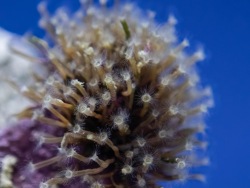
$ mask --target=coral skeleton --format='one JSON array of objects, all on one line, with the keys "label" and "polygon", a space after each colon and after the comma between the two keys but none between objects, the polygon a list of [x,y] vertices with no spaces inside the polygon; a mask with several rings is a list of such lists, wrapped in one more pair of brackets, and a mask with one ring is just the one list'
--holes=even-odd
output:
[{"label": "coral skeleton", "polygon": [[[190,179],[203,180],[203,174],[193,174],[191,168],[207,164],[208,160],[198,154],[197,149],[203,149],[207,146],[204,137],[205,130],[204,115],[213,104],[209,87],[202,88],[196,69],[196,63],[204,59],[204,52],[200,49],[190,55],[184,51],[189,44],[186,38],[179,43],[175,31],[176,19],[171,15],[166,23],[159,26],[154,20],[154,12],[149,12],[147,16],[132,4],[115,5],[108,7],[105,0],[100,1],[99,6],[83,0],[81,8],[73,14],[69,14],[64,8],[58,9],[55,14],[51,16],[46,9],[46,5],[42,2],[38,8],[42,16],[39,25],[47,31],[48,35],[46,40],[33,37],[27,37],[27,43],[34,53],[26,53],[21,49],[15,48],[15,52],[32,62],[43,67],[43,74],[34,74],[34,81],[20,89],[21,93],[31,101],[32,105],[15,115],[23,121],[28,121],[29,126],[24,125],[22,139],[29,137],[27,143],[30,148],[24,151],[31,161],[26,167],[17,168],[13,178],[14,186],[47,188],[54,187],[89,187],[93,188],[110,187],[124,188],[133,187],[159,187],[158,181],[186,180]],[[24,153],[22,157],[17,157],[18,161],[23,160]],[[8,147],[0,145],[0,149]],[[17,148],[18,145],[8,146]],[[22,173],[22,178],[17,178]]]},{"label": "coral skeleton", "polygon": [[13,167],[16,163],[17,161],[16,157],[9,155],[5,156],[2,160],[2,165],[1,169],[2,169],[0,176],[0,183],[1,187],[13,187],[13,184],[11,178],[12,180]]}]

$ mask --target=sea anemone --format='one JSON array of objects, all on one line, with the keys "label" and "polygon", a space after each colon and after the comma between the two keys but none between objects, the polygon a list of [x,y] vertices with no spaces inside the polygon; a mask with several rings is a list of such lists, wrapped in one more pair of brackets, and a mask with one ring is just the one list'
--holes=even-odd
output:
[{"label": "sea anemone", "polygon": [[[190,45],[186,39],[179,43],[175,33],[176,20],[171,14],[166,24],[157,25],[154,20],[154,13],[150,12],[146,15],[135,6],[131,4],[115,5],[111,7],[106,7],[106,1],[100,1],[100,6],[93,5],[87,1],[81,1],[83,6],[74,14],[68,14],[65,9],[60,9],[51,17],[47,11],[43,2],[38,7],[42,15],[40,26],[46,30],[49,35],[46,40],[28,36],[26,44],[31,48],[33,53],[26,53],[21,49],[13,48],[14,51],[43,68],[42,74],[34,74],[34,82],[19,91],[34,104],[15,116],[21,119],[26,119],[22,124],[24,133],[20,142],[27,139],[23,154],[9,153],[15,156],[23,164],[24,156],[28,156],[29,164],[15,169],[12,180],[21,187],[28,187],[27,181],[34,187],[47,188],[56,186],[63,187],[89,187],[93,188],[110,187],[157,187],[158,181],[165,181],[195,179],[203,180],[203,175],[189,173],[190,168],[207,163],[195,152],[195,148],[205,148],[206,144],[203,138],[204,126],[203,116],[212,104],[210,87],[202,88],[195,67],[195,63],[204,59],[204,52],[200,49],[190,55],[183,50]],[[19,147],[18,142],[12,145],[8,147]],[[22,135],[22,129],[14,128]],[[14,136],[16,141],[20,136]],[[19,180],[15,180],[18,174]]]}]

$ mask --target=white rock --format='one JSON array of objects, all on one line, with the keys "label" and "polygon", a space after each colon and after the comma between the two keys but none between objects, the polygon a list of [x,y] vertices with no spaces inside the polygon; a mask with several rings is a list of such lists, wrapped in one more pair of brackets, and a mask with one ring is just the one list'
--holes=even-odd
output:
[{"label": "white rock", "polygon": [[30,75],[30,63],[19,57],[12,52],[9,48],[9,44],[13,36],[18,37],[13,34],[6,31],[0,28],[0,89],[0,126],[4,125],[8,122],[14,120],[11,115],[21,111],[21,110],[30,103],[15,90],[8,84],[2,80],[2,78],[6,79],[10,79],[16,81],[18,85],[22,86],[25,81]]}]

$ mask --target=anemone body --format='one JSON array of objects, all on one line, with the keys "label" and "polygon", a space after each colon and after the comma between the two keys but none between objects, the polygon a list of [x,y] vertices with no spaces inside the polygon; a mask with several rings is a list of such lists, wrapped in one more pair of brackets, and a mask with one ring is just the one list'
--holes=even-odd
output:
[{"label": "anemone body", "polygon": [[56,186],[61,187],[74,187],[78,186],[95,187],[157,187],[157,182],[161,180],[166,181],[192,179],[202,179],[201,174],[190,174],[189,169],[194,166],[202,165],[204,160],[198,160],[193,149],[205,147],[205,142],[196,136],[204,132],[203,115],[212,104],[210,88],[202,89],[199,83],[199,77],[195,69],[195,63],[202,60],[204,56],[201,50],[189,55],[184,50],[188,45],[188,41],[178,42],[175,32],[176,19],[171,15],[167,23],[158,27],[154,20],[154,14],[151,12],[146,16],[131,4],[109,8],[105,6],[105,2],[101,1],[101,7],[82,2],[84,7],[71,16],[64,9],[60,9],[51,17],[42,3],[39,7],[42,17],[39,24],[49,33],[49,42],[33,37],[28,40],[36,53],[35,57],[25,56],[46,69],[43,75],[36,75],[34,84],[29,85],[24,92],[26,97],[33,101],[33,105],[18,114],[19,118],[28,119],[33,122],[36,132],[35,137],[38,143],[32,152],[38,152],[44,147],[58,149],[49,152],[46,159],[37,160],[36,155],[31,155],[33,161],[29,166],[30,174],[46,172],[43,180],[37,180],[36,185],[44,188]]}]

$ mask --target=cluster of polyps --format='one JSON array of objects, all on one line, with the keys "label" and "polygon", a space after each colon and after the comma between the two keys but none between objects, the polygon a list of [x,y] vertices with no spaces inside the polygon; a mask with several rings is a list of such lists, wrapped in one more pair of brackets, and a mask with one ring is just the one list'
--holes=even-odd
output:
[{"label": "cluster of polyps", "polygon": [[155,187],[158,180],[201,179],[200,174],[189,174],[188,169],[193,166],[202,164],[195,157],[193,148],[205,146],[204,141],[198,139],[196,135],[204,131],[201,117],[212,104],[209,89],[200,89],[198,77],[194,68],[194,63],[201,60],[205,57],[200,49],[192,55],[188,55],[182,50],[189,45],[185,38],[179,45],[176,39],[174,27],[177,21],[171,15],[169,21],[159,28],[154,22],[152,13],[147,17],[142,17],[138,9],[129,4],[109,9],[105,5],[105,1],[101,1],[101,7],[96,7],[83,1],[83,8],[70,16],[62,9],[58,10],[56,14],[51,17],[42,3],[39,8],[43,16],[39,24],[47,30],[54,45],[50,46],[44,41],[33,37],[30,41],[39,56],[37,60],[47,69],[47,73],[42,76],[35,76],[37,82],[25,90],[25,96],[34,101],[34,106],[23,111],[18,117],[30,118],[47,126],[54,126],[65,129],[63,137],[44,136],[41,132],[40,144],[59,144],[58,154],[54,157],[31,165],[33,171],[53,165],[59,165],[61,171],[46,181],[40,183],[41,188],[49,187],[53,185],[62,185],[74,179],[80,179],[79,183],[92,187]]}]

